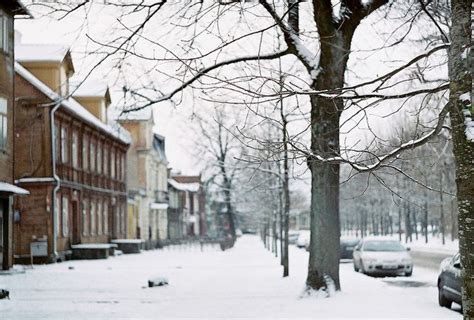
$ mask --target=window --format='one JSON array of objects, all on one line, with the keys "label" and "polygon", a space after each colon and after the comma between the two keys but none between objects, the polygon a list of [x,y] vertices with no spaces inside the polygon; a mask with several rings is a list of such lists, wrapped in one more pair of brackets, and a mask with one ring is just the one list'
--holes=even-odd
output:
[{"label": "window", "polygon": [[126,226],[125,222],[126,218],[126,206],[124,203],[121,207],[121,231],[124,236],[126,231]]},{"label": "window", "polygon": [[112,149],[111,151],[110,158],[111,175],[112,178],[115,178],[115,154]]},{"label": "window", "polygon": [[67,127],[62,126],[61,129],[61,159],[62,163],[67,163],[68,161],[68,151],[69,153],[68,146],[68,142],[67,138],[68,132]]},{"label": "window", "polygon": [[0,48],[3,52],[4,50],[4,40],[6,32],[4,22],[6,18],[6,17],[2,11],[0,9]]},{"label": "window", "polygon": [[88,235],[88,221],[87,216],[88,204],[87,200],[84,199],[82,202],[82,232],[84,236]]},{"label": "window", "polygon": [[88,140],[87,136],[83,136],[82,149],[82,167],[85,171],[86,170],[89,168],[89,159],[87,150],[88,146]]},{"label": "window", "polygon": [[96,203],[91,198],[90,209],[90,217],[91,223],[90,225],[91,229],[90,231],[91,235],[95,235],[97,230],[96,227]]},{"label": "window", "polygon": [[108,171],[109,166],[108,165],[109,161],[108,154],[108,148],[104,146],[103,153],[103,157],[104,157],[103,161],[104,165],[104,174],[108,176],[109,174],[109,169]]},{"label": "window", "polygon": [[122,162],[121,166],[122,174],[122,180],[125,180],[125,168],[126,160],[126,156],[124,153],[122,156]]},{"label": "window", "polygon": [[103,226],[104,234],[108,234],[108,204],[106,200],[103,205],[104,206],[103,210],[104,221]]},{"label": "window", "polygon": [[78,168],[78,135],[77,131],[73,131],[72,136],[72,164],[73,168]]},{"label": "window", "polygon": [[102,202],[99,198],[98,205],[98,209],[97,211],[98,217],[97,234],[102,234],[103,228],[102,230],[103,222],[102,224],[103,220],[102,203]]},{"label": "window", "polygon": [[7,129],[8,131],[7,108],[7,100],[4,98],[0,97],[0,149],[4,149],[4,151],[7,147],[8,139]]},{"label": "window", "polygon": [[69,205],[68,198],[65,196],[63,196],[62,199],[62,233],[64,237],[68,236],[69,232],[69,224],[68,226],[69,218]]},{"label": "window", "polygon": [[102,174],[102,146],[99,141],[97,148],[97,170],[99,174]]},{"label": "window", "polygon": [[54,227],[55,228],[54,231],[56,235],[59,235],[60,213],[61,197],[57,196],[56,195],[55,202],[55,207],[54,212],[56,224]]},{"label": "window", "polygon": [[10,26],[10,19],[5,13],[0,10],[0,50],[4,52],[4,53],[8,53],[10,48],[10,39],[9,35],[11,27]]},{"label": "window", "polygon": [[94,143],[91,138],[90,145],[90,168],[92,172],[95,172],[96,168],[96,148],[95,143]]},{"label": "window", "polygon": [[55,123],[54,129],[55,147],[55,152],[56,160],[59,162],[61,158],[60,159],[61,153],[60,154],[61,149],[61,142],[60,135],[61,137],[60,127],[58,123]]}]

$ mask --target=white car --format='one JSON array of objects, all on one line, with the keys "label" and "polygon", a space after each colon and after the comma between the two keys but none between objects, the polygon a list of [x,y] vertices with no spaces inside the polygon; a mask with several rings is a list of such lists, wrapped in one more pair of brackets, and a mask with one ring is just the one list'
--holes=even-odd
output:
[{"label": "white car", "polygon": [[310,231],[308,230],[303,230],[299,232],[298,239],[297,238],[296,244],[298,248],[306,248],[309,246],[310,238]]},{"label": "white car", "polygon": [[411,257],[408,253],[409,249],[404,247],[398,240],[379,238],[368,238],[363,240],[354,248],[353,257],[354,270],[367,274],[374,275],[400,275],[411,276],[413,271],[413,262]]}]

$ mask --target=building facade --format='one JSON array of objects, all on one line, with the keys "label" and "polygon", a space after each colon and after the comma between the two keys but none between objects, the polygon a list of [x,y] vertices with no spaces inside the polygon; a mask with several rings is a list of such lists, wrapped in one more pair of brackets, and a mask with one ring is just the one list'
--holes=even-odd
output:
[{"label": "building facade", "polygon": [[201,176],[191,176],[175,175],[171,178],[178,183],[181,189],[185,191],[183,198],[183,208],[182,219],[183,235],[190,237],[206,236],[207,232],[207,228],[205,206],[205,201],[206,199],[204,190],[202,185]]},{"label": "building facade", "polygon": [[168,234],[170,240],[177,240],[181,239],[186,235],[185,230],[185,223],[184,218],[185,214],[186,190],[186,186],[182,185],[172,178],[171,177],[168,181],[169,205],[168,210]]},{"label": "building facade", "polygon": [[77,100],[69,97],[69,79],[74,72],[74,66],[68,49],[60,46],[48,45],[38,45],[30,46],[21,44],[15,47],[18,53],[15,68],[17,111],[14,124],[15,136],[15,179],[18,184],[30,192],[29,196],[17,199],[15,205],[18,215],[15,225],[15,256],[20,262],[30,258],[33,243],[43,243],[47,248],[47,255],[38,260],[56,261],[66,259],[71,252],[71,244],[108,243],[111,239],[125,238],[127,234],[126,152],[131,141],[128,133],[117,125],[107,124],[103,115],[111,101],[107,89],[99,92],[83,90]]},{"label": "building facade", "polygon": [[13,124],[15,111],[14,104],[15,99],[14,94],[14,20],[15,16],[29,14],[19,1],[0,1],[0,269],[7,270],[13,265],[13,230],[14,212],[12,206],[14,194],[27,194],[28,192],[13,185],[14,181],[13,173],[14,159],[14,153]]},{"label": "building facade", "polygon": [[165,151],[165,138],[153,132],[154,121],[152,111],[145,111],[127,114],[118,121],[132,135],[132,143],[127,155],[128,163],[127,171],[128,185],[128,219],[134,223],[135,230],[130,230],[129,237],[145,240],[145,248],[150,249],[159,247],[164,240],[168,239],[168,186],[167,182],[168,174],[168,163]]}]

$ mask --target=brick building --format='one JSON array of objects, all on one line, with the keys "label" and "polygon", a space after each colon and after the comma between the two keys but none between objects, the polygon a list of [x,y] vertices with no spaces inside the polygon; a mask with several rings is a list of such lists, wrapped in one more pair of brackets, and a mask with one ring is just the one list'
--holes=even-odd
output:
[{"label": "brick building", "polygon": [[28,15],[28,13],[21,3],[13,0],[0,2],[0,269],[5,270],[9,269],[13,263],[13,226],[14,214],[12,209],[13,195],[18,194],[28,194],[27,191],[13,185],[14,145],[13,133],[14,105],[14,17],[21,15]]},{"label": "brick building", "polygon": [[15,255],[20,261],[30,257],[30,243],[44,242],[47,246],[47,255],[43,260],[63,260],[70,254],[71,244],[108,243],[111,239],[126,238],[126,153],[131,141],[128,133],[118,125],[107,122],[107,108],[110,103],[110,96],[105,86],[92,86],[93,90],[82,87],[77,90],[77,100],[69,97],[69,80],[74,72],[74,67],[68,48],[55,45],[30,45],[18,44],[16,48],[18,61],[15,65],[15,92],[17,101],[14,127],[16,147],[15,154],[15,177],[17,184],[31,192],[29,196],[17,199],[15,206],[19,214],[15,226]]}]

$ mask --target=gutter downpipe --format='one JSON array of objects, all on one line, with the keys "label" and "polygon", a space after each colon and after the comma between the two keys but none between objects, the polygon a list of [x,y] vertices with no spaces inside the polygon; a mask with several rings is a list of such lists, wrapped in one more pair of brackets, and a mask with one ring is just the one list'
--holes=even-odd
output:
[{"label": "gutter downpipe", "polygon": [[52,192],[52,202],[51,204],[53,220],[53,237],[52,241],[53,251],[53,258],[56,263],[58,257],[57,246],[58,228],[58,224],[56,212],[56,197],[57,192],[60,188],[61,183],[60,179],[57,174],[56,169],[56,143],[55,138],[56,134],[55,129],[55,113],[60,106],[61,106],[61,102],[57,102],[51,110],[50,113],[51,137],[52,164],[52,173],[55,185]]}]

